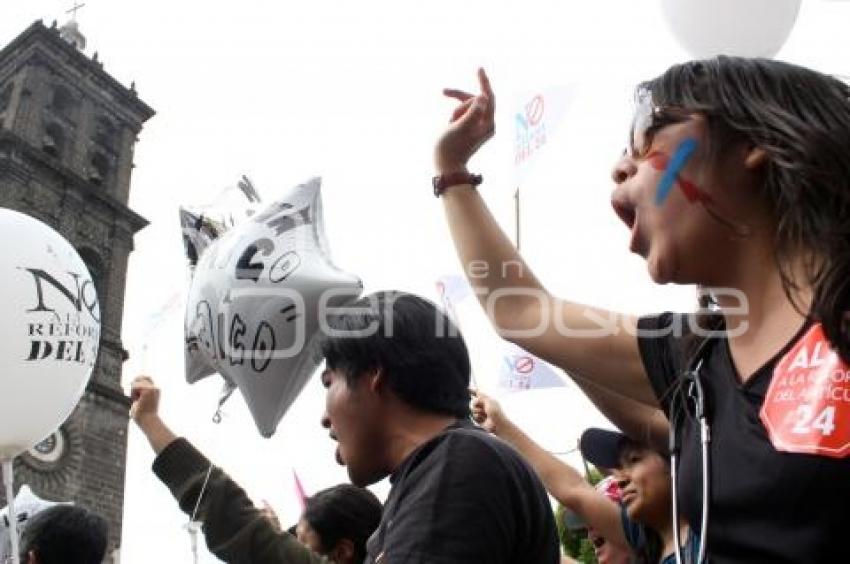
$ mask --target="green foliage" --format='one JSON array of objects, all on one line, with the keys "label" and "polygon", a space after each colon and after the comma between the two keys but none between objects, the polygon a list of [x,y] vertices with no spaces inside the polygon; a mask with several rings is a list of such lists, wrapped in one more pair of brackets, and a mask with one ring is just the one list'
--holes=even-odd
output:
[{"label": "green foliage", "polygon": [[587,468],[589,468],[589,474],[587,477],[589,483],[595,486],[597,484],[605,477],[598,469],[591,465]]},{"label": "green foliage", "polygon": [[577,531],[571,530],[566,526],[565,517],[566,508],[562,504],[558,503],[555,513],[556,526],[560,542],[565,554],[575,558],[578,555],[582,538],[586,538],[586,531],[581,530]]},{"label": "green foliage", "polygon": [[595,555],[595,551],[593,546],[589,539],[583,538],[581,544],[580,549],[578,555],[576,559],[585,564],[597,564],[597,560]]},{"label": "green foliage", "polygon": [[[556,525],[561,545],[565,554],[585,564],[597,564],[594,548],[588,538],[586,529],[573,530],[567,527],[565,518],[566,514],[569,510],[558,502],[555,512]],[[588,473],[587,478],[590,483],[594,485],[603,479],[604,475],[594,467],[588,465],[587,469]]]}]

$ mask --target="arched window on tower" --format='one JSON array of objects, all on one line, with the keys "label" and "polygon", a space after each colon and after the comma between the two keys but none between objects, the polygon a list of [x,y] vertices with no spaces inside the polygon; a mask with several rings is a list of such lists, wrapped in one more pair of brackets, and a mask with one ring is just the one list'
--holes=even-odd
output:
[{"label": "arched window on tower", "polygon": [[96,185],[101,186],[105,185],[111,171],[110,160],[104,152],[99,150],[92,153],[89,164],[88,176],[88,180]]},{"label": "arched window on tower", "polygon": [[65,145],[66,139],[65,133],[62,127],[56,123],[49,123],[45,128],[42,140],[42,148],[45,153],[58,158],[62,157]]},{"label": "arched window on tower", "polygon": [[118,142],[118,130],[115,124],[110,119],[105,116],[99,116],[96,121],[93,139],[101,148],[113,153],[117,153],[119,149]]},{"label": "arched window on tower", "polygon": [[54,88],[50,106],[52,112],[57,116],[70,120],[77,103],[69,89],[63,85],[58,85]]}]

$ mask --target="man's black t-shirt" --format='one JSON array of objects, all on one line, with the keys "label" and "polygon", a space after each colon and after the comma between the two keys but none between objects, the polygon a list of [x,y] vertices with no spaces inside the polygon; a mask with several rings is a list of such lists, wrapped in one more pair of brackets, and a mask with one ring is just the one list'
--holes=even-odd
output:
[{"label": "man's black t-shirt", "polygon": [[[770,563],[795,562],[836,562],[848,560],[847,534],[850,529],[850,458],[840,459],[814,455],[779,452],[772,445],[759,415],[776,364],[802,335],[802,331],[742,385],[733,363],[725,337],[716,337],[707,345],[700,375],[705,391],[708,417],[711,428],[710,503],[708,554],[711,563],[739,562]],[[641,319],[638,326],[642,335],[638,339],[644,366],[662,406],[669,417],[671,390],[686,367],[689,352],[683,352],[684,342],[675,329],[688,326],[683,316],[667,313]],[[679,472],[680,506],[692,528],[699,529],[702,506],[701,492],[702,474],[699,429],[691,417],[684,417],[680,439],[681,450]],[[658,337],[646,336],[648,331],[657,331]]]},{"label": "man's black t-shirt", "polygon": [[485,563],[492,564],[556,564],[559,560],[559,548],[552,510],[546,492],[535,473],[513,448],[467,421],[454,424],[410,454],[391,477],[392,487],[385,505],[381,523],[367,544],[368,555],[365,564]]}]

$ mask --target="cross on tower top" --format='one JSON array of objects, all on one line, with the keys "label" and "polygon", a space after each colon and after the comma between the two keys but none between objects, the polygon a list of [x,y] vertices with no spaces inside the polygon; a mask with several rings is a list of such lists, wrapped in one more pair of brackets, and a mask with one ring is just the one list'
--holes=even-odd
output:
[{"label": "cross on tower top", "polygon": [[81,8],[85,6],[85,3],[79,4],[75,2],[72,8],[66,11],[66,13],[68,13],[72,14],[71,16],[72,20],[76,20],[77,11]]}]

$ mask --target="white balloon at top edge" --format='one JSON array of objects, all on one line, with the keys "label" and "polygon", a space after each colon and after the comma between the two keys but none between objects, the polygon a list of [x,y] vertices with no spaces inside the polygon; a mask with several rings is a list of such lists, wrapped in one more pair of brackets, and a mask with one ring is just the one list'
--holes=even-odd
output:
[{"label": "white balloon at top edge", "polygon": [[750,57],[773,57],[785,43],[797,19],[801,0],[661,0],[662,9],[670,30],[683,48],[694,58],[707,58],[719,55],[728,55]]}]

